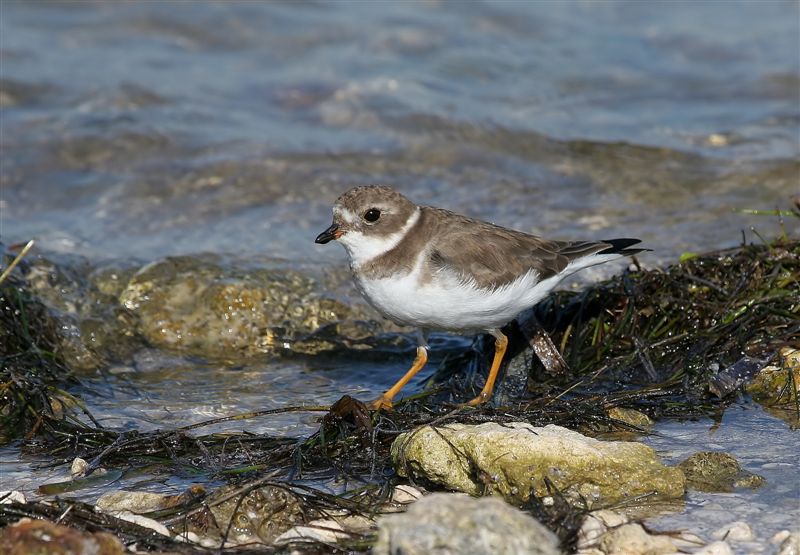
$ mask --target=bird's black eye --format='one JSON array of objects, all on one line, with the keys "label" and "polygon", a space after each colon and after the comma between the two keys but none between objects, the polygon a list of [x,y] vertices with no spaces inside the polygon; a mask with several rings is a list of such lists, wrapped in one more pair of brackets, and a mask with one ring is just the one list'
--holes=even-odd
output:
[{"label": "bird's black eye", "polygon": [[364,220],[370,223],[376,222],[379,218],[381,213],[379,209],[375,208],[370,208],[364,215]]}]

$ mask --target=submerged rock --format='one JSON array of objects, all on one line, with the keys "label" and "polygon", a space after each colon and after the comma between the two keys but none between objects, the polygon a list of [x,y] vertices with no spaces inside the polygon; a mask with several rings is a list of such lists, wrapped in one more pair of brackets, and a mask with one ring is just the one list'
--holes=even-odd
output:
[{"label": "submerged rock", "polygon": [[662,465],[652,448],[638,442],[600,441],[558,426],[535,427],[526,423],[488,423],[479,425],[451,424],[435,428],[427,426],[399,435],[392,447],[392,459],[399,474],[425,480],[474,495],[492,493],[501,495],[512,503],[526,502],[532,492],[541,497],[548,495],[548,480],[574,505],[611,504],[640,495],[654,493],[663,498],[678,498],[684,494],[685,479],[682,470]]},{"label": "submerged rock", "polygon": [[222,486],[205,500],[207,508],[204,512],[190,517],[186,532],[193,532],[203,539],[211,538],[219,542],[230,525],[230,529],[227,535],[226,545],[257,543],[270,544],[287,531],[295,526],[303,525],[318,515],[303,504],[301,499],[286,489],[267,485],[244,494],[236,494],[235,486]]},{"label": "submerged rock", "polygon": [[762,476],[748,472],[742,468],[734,457],[724,452],[699,452],[692,455],[677,466],[685,473],[688,487],[699,491],[712,492],[730,492],[737,488],[749,487],[754,488],[761,486],[764,481]]},{"label": "submerged rock", "polygon": [[82,554],[105,555],[121,555],[126,551],[120,541],[114,536],[105,532],[92,533],[45,521],[25,518],[0,530],[0,553],[7,555],[21,555],[40,554],[59,555]]},{"label": "submerged rock", "polygon": [[[230,358],[285,351],[308,353],[330,350],[337,346],[337,340],[358,340],[368,338],[379,330],[375,327],[353,325],[353,320],[366,320],[369,314],[364,305],[349,305],[320,294],[321,287],[313,278],[297,271],[284,268],[241,268],[225,262],[218,257],[209,255],[202,257],[171,257],[145,266],[134,275],[120,294],[120,302],[139,317],[138,331],[153,345],[205,357]],[[334,331],[328,326],[338,326]]]},{"label": "submerged rock", "polygon": [[614,419],[639,428],[646,428],[651,426],[655,423],[649,416],[644,413],[634,409],[619,407],[612,407],[606,411],[608,416]]},{"label": "submerged rock", "polygon": [[464,495],[439,493],[430,495],[410,505],[406,513],[387,515],[379,519],[378,541],[371,552],[375,555],[446,555],[451,554],[492,555],[504,553],[515,553],[533,555],[556,555],[560,553],[558,541],[554,534],[533,518],[498,499],[490,498],[475,499]]}]

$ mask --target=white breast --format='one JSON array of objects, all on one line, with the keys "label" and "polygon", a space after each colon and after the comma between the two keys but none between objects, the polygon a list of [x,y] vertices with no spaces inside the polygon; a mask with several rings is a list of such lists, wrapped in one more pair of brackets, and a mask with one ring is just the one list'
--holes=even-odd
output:
[{"label": "white breast", "polygon": [[451,274],[445,272],[435,275],[433,280],[421,283],[421,258],[413,271],[405,275],[381,279],[365,279],[356,277],[359,288],[367,300],[380,312],[397,323],[419,327],[452,331],[486,330],[503,326],[524,310],[534,305],[546,295],[560,280],[562,276],[555,276],[539,282],[535,271],[530,271],[508,285],[492,290],[482,289]]}]

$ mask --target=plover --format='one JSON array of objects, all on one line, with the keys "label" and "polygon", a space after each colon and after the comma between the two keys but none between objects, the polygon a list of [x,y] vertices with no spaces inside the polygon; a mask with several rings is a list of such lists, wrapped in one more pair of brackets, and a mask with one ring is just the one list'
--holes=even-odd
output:
[{"label": "plover", "polygon": [[372,409],[391,408],[393,399],[407,382],[426,364],[428,357],[428,334],[432,329],[457,333],[486,332],[495,337],[495,354],[486,382],[480,394],[467,404],[477,405],[490,399],[508,341],[500,328],[542,299],[564,278],[584,268],[638,253],[644,249],[628,248],[641,242],[637,239],[625,238],[597,241],[556,241],[505,228],[439,208],[417,205],[389,186],[358,186],[340,195],[333,208],[333,224],[316,237],[315,243],[324,244],[336,239],[346,248],[357,288],[370,304],[384,316],[398,324],[417,328],[417,350],[413,365],[397,383],[370,404]]}]

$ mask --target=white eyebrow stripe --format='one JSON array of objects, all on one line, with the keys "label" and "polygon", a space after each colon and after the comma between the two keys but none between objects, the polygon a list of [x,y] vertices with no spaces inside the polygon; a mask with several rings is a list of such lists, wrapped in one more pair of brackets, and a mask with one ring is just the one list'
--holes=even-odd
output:
[{"label": "white eyebrow stripe", "polygon": [[345,208],[337,206],[333,208],[334,215],[338,215],[348,223],[352,224],[358,218],[355,214],[349,210]]}]

